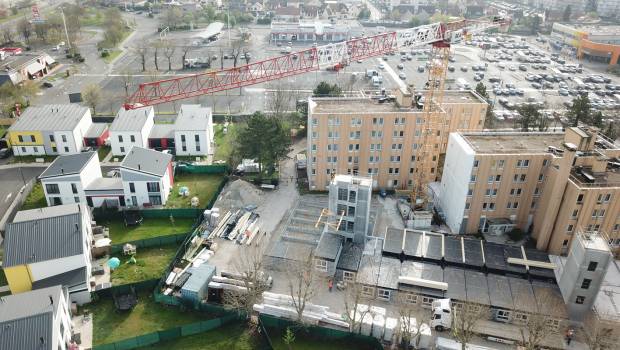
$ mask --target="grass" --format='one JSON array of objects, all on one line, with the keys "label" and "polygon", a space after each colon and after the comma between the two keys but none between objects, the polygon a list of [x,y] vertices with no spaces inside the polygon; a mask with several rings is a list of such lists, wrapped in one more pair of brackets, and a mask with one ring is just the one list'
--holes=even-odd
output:
[{"label": "grass", "polygon": [[20,210],[24,210],[40,208],[47,207],[47,204],[41,182],[36,182],[31,192],[29,193],[21,207]]},{"label": "grass", "polygon": [[146,248],[138,248],[135,256],[136,264],[127,263],[130,257],[126,256],[121,257],[121,264],[111,275],[111,281],[113,285],[119,285],[137,282],[161,277],[167,267],[174,256],[178,248],[176,245],[171,245],[167,246]]},{"label": "grass", "polygon": [[111,49],[108,55],[108,56],[102,58],[103,60],[106,64],[110,64],[114,59],[120,55],[122,51],[118,49],[113,49],[112,51]]},{"label": "grass", "polygon": [[[4,23],[9,21],[26,15],[30,13],[30,10],[28,9],[21,9],[15,14],[11,14],[7,16],[0,19],[0,24]],[[8,9],[6,10],[10,13],[11,11]]]},{"label": "grass", "polygon": [[232,150],[232,142],[234,137],[235,137],[237,125],[229,123],[227,128],[227,132],[225,135],[223,131],[224,127],[223,123],[215,125],[215,140],[216,148],[214,156],[214,161],[227,161],[230,154]]},{"label": "grass", "polygon": [[80,18],[81,25],[86,27],[91,26],[102,26],[104,22],[105,18],[103,11],[100,9],[92,7],[87,7],[84,15]]},{"label": "grass", "polygon": [[[199,197],[199,207],[203,207],[207,205],[216,194],[218,188],[224,176],[212,174],[181,174],[176,176],[175,176],[173,189],[166,203],[166,208],[187,208],[191,207],[190,202],[191,198],[195,196]],[[179,187],[185,186],[189,188],[190,196],[184,197],[179,195]]]},{"label": "grass", "polygon": [[187,232],[191,230],[195,219],[189,218],[174,218],[174,226],[171,222],[169,218],[145,218],[141,225],[126,227],[122,219],[104,222],[103,225],[108,227],[110,232],[110,238],[114,244],[116,244],[153,237],[165,236],[167,235]]},{"label": "grass", "polygon": [[57,156],[42,155],[40,156],[15,156],[10,159],[9,164],[20,163],[35,163],[37,159],[43,158],[41,159],[43,159],[45,163],[51,163],[56,157]]},{"label": "grass", "polygon": [[195,350],[220,350],[224,349],[235,350],[242,350],[263,349],[267,347],[261,343],[262,337],[254,334],[248,329],[244,323],[239,323],[232,323],[210,331],[173,340],[161,342],[154,345],[141,348],[139,349],[164,350],[174,349]]},{"label": "grass", "polygon": [[109,146],[102,146],[97,150],[99,159],[101,161],[103,161],[106,156],[108,155],[111,150],[111,147]]},{"label": "grass", "polygon": [[138,303],[131,311],[125,312],[117,312],[114,306],[113,300],[110,298],[103,299],[86,306],[85,310],[93,313],[93,345],[95,346],[133,337],[144,334],[150,333],[204,320],[209,317],[193,312],[187,311],[181,312],[176,308],[167,307],[153,301],[152,293],[140,293]]},{"label": "grass", "polygon": [[[312,337],[302,329],[298,330],[294,330],[295,338],[294,342],[291,344],[291,348],[297,350],[350,350],[370,350],[375,348],[371,344],[354,339],[349,338],[331,339],[327,339],[319,337]],[[274,350],[287,350],[290,348],[283,342],[283,334],[286,329],[281,329],[267,328]]]},{"label": "grass", "polygon": [[0,268],[0,286],[3,286],[8,285],[8,282],[3,269]]},{"label": "grass", "polygon": [[0,125],[0,137],[4,137],[5,134],[8,129],[8,126],[2,125]]}]

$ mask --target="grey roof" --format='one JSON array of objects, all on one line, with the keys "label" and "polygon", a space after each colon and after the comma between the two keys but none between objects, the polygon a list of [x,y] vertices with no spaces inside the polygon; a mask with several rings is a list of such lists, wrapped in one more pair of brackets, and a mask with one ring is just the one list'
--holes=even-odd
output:
[{"label": "grey roof", "polygon": [[514,305],[511,291],[509,281],[507,277],[495,274],[487,274],[487,281],[489,297],[492,305],[496,307],[501,307],[507,309],[513,309]]},{"label": "grey roof", "polygon": [[91,159],[92,157],[97,156],[97,152],[92,151],[90,152],[85,152],[67,155],[61,155],[56,158],[40,176],[41,179],[66,175],[79,174],[81,171]]},{"label": "grey roof", "polygon": [[342,247],[344,241],[343,237],[332,232],[324,231],[321,235],[317,247],[315,251],[315,257],[326,259],[331,261],[335,261]]},{"label": "grey roof", "polygon": [[86,192],[91,191],[110,191],[123,190],[122,178],[118,177],[109,178],[105,177],[100,177],[92,181],[85,189]]},{"label": "grey roof", "polygon": [[538,304],[539,312],[546,315],[552,315],[559,318],[567,318],[566,304],[564,302],[560,289],[555,285],[548,283],[535,281],[531,284]]},{"label": "grey roof", "polygon": [[363,249],[362,247],[358,245],[351,242],[345,242],[340,256],[336,268],[340,270],[357,271],[359,267]]},{"label": "grey roof", "polygon": [[217,271],[215,266],[203,263],[197,267],[191,267],[187,270],[191,275],[186,282],[181,289],[193,292],[197,292],[204,288],[210,281]]},{"label": "grey roof", "polygon": [[423,232],[410,230],[405,230],[404,249],[405,255],[410,256],[421,257],[422,253],[420,252],[421,244],[420,244],[423,236]]},{"label": "grey roof", "polygon": [[88,278],[87,273],[86,266],[73,270],[69,271],[56,275],[44,279],[38,280],[33,282],[33,289],[37,289],[60,285],[66,288],[71,292],[75,290],[79,290],[87,287]]},{"label": "grey roof", "polygon": [[114,120],[110,127],[110,131],[114,132],[117,131],[141,131],[144,125],[150,116],[154,116],[154,110],[152,106],[130,110],[126,110],[122,107],[121,107]]},{"label": "grey roof", "polygon": [[168,166],[172,159],[172,155],[163,153],[158,151],[135,146],[134,146],[124,158],[121,164],[121,168],[129,169],[159,176],[163,176],[165,173]]},{"label": "grey roof", "polygon": [[18,222],[34,220],[52,217],[62,216],[70,214],[78,213],[81,211],[89,211],[89,208],[84,204],[77,203],[73,204],[62,205],[47,207],[39,208],[27,210],[22,210],[17,212],[13,220],[14,223]]},{"label": "grey roof", "polygon": [[446,267],[444,271],[444,282],[448,284],[448,289],[446,292],[446,297],[448,298],[460,300],[466,300],[466,295],[465,272],[463,269],[450,267]]},{"label": "grey roof", "polygon": [[383,247],[383,251],[395,254],[401,254],[402,250],[404,230],[391,227],[387,227],[384,238]]},{"label": "grey roof", "polygon": [[398,289],[398,280],[400,269],[401,262],[398,259],[384,257],[381,261],[379,273],[377,282],[377,286],[381,288]]},{"label": "grey roof", "polygon": [[315,246],[304,242],[288,241],[281,239],[273,245],[271,249],[267,255],[272,258],[283,259],[288,259],[297,261],[301,261],[310,254],[312,254]]},{"label": "grey roof", "polygon": [[[437,282],[444,282],[444,272],[440,266],[431,263],[427,263],[408,261],[402,263],[400,271],[400,276],[405,277],[420,279]],[[401,283],[401,288],[410,291],[414,291],[421,294],[432,295],[440,297],[443,297],[443,290],[405,283]]]},{"label": "grey roof", "polygon": [[87,131],[84,136],[86,138],[98,138],[108,129],[108,125],[105,123],[92,123],[88,130]]},{"label": "grey roof", "polygon": [[485,305],[490,305],[490,301],[487,283],[487,279],[484,273],[469,270],[465,270],[465,278],[467,298],[467,301]]},{"label": "grey roof", "polygon": [[356,279],[358,283],[369,285],[376,285],[378,280],[379,272],[380,270],[381,258],[373,255],[366,255],[366,252],[364,252],[361,259],[360,266],[356,275]]},{"label": "grey roof", "polygon": [[89,109],[75,104],[60,104],[56,105],[50,105],[30,107],[26,109],[13,125],[9,129],[15,131],[73,131],[78,124],[87,113],[90,118]]},{"label": "grey roof", "polygon": [[[0,297],[0,349],[51,349],[52,344],[53,320],[58,311],[59,301],[63,292],[61,287],[57,285],[52,287],[30,291],[22,293]],[[43,346],[41,343],[43,339]]]},{"label": "grey roof", "polygon": [[211,119],[211,108],[207,107],[203,107],[198,104],[187,105],[182,105],[175,121],[174,128],[176,130],[207,130],[209,123],[209,119]]},{"label": "grey roof", "polygon": [[7,267],[25,264],[29,264],[83,254],[84,230],[80,213],[66,215],[11,223],[7,225],[6,229],[4,245],[5,254],[4,259],[4,266]]},{"label": "grey roof", "polygon": [[514,309],[527,312],[537,312],[536,302],[531,284],[526,280],[510,277],[508,277],[509,282],[514,304]]},{"label": "grey roof", "polygon": [[175,125],[171,124],[154,124],[148,137],[149,138],[157,139],[168,138],[174,138]]}]

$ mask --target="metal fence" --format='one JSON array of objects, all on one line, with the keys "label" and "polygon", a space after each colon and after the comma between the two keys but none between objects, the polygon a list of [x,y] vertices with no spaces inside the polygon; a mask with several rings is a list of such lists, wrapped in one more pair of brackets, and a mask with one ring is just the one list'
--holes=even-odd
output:
[{"label": "metal fence", "polygon": [[151,292],[155,287],[160,279],[156,278],[154,279],[144,280],[142,281],[120,285],[110,287],[105,289],[97,290],[93,292],[98,298],[108,298],[114,295],[131,293],[132,289],[137,293],[146,291]]}]

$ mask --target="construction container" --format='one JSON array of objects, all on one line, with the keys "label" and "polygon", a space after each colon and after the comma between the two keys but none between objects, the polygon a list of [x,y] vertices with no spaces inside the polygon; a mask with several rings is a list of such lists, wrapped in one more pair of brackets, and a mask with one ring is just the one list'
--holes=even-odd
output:
[{"label": "construction container", "polygon": [[205,263],[198,266],[193,266],[188,269],[187,273],[191,274],[190,276],[181,288],[181,295],[183,299],[197,303],[207,298],[208,285],[212,278],[216,273],[216,267]]}]

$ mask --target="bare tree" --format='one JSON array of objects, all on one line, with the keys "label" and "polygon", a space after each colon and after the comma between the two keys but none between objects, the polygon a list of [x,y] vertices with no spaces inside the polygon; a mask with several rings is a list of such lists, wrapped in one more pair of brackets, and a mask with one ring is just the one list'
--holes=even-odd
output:
[{"label": "bare tree", "polygon": [[583,339],[590,350],[609,350],[614,349],[617,344],[618,339],[614,335],[614,327],[618,327],[615,325],[605,323],[604,318],[592,311],[589,311],[583,322],[582,328],[580,329],[580,333]]},{"label": "bare tree", "polygon": [[[396,300],[396,304],[398,309],[399,323],[399,329],[401,341],[400,345],[402,349],[408,349],[412,341],[416,344],[414,346],[416,349],[419,345],[423,323],[430,321],[431,313],[429,309],[425,309],[420,302],[412,302],[416,299],[411,298],[403,292],[399,292]],[[415,319],[415,323],[411,321]]]},{"label": "bare tree", "polygon": [[15,33],[11,28],[7,27],[5,27],[2,31],[2,37],[4,41],[4,43],[11,43],[14,41],[14,37]]},{"label": "bare tree", "polygon": [[189,52],[190,50],[191,52],[191,46],[187,45],[183,46],[182,46],[180,51],[182,52],[181,61],[181,66],[184,67],[185,67],[185,61]]},{"label": "bare tree", "polygon": [[243,283],[244,291],[225,291],[223,298],[223,302],[225,307],[244,312],[249,316],[253,311],[253,305],[261,302],[263,293],[267,290],[267,286],[264,282],[264,246],[261,242],[244,248],[243,251],[234,262],[233,268],[240,277]]},{"label": "bare tree", "polygon": [[142,68],[142,72],[146,72],[146,57],[148,53],[149,49],[148,45],[146,43],[142,42],[133,50],[140,59]]},{"label": "bare tree", "polygon": [[168,64],[168,71],[172,70],[171,64],[173,55],[174,55],[176,48],[170,42],[166,41],[164,44],[163,51],[164,56],[167,58]]},{"label": "bare tree", "polygon": [[91,85],[86,86],[82,92],[82,98],[85,102],[92,110],[94,115],[96,115],[96,108],[100,103],[102,99],[102,93],[101,89],[99,85],[93,84],[89,84]]},{"label": "bare tree", "polygon": [[223,71],[224,67],[224,56],[225,56],[224,52],[224,48],[221,46],[219,47],[220,63],[220,67]]},{"label": "bare tree", "polygon": [[132,86],[134,78],[133,74],[128,70],[124,70],[120,77],[122,81],[125,92],[126,99],[129,95],[129,88]]},{"label": "bare tree", "polygon": [[467,301],[462,303],[459,305],[454,305],[452,309],[452,321],[451,332],[455,339],[461,343],[461,349],[465,350],[468,343],[472,340],[475,335],[475,328],[480,321],[487,318],[489,314],[489,310],[487,306]]},{"label": "bare tree", "polygon": [[237,67],[238,59],[240,55],[244,49],[245,45],[244,41],[240,39],[239,39],[232,42],[231,52],[233,60],[233,67]]},{"label": "bare tree", "polygon": [[[519,324],[519,329],[521,337],[521,345],[527,350],[534,350],[539,349],[552,330],[549,327],[553,320],[553,315],[557,313],[557,310],[561,310],[564,306],[561,297],[554,295],[552,291],[538,288],[535,292],[535,301],[525,296],[517,297],[517,300],[531,300],[535,305],[537,312],[528,314],[526,319]],[[513,310],[513,314],[517,312],[517,310]]]},{"label": "bare tree", "polygon": [[269,110],[267,114],[276,117],[283,117],[286,112],[290,107],[294,96],[290,93],[291,87],[289,84],[282,81],[277,81],[269,85],[270,89],[267,102]]},{"label": "bare tree", "polygon": [[287,290],[292,299],[292,304],[297,314],[297,322],[303,323],[303,314],[307,304],[311,301],[316,294],[318,278],[314,265],[314,254],[307,254],[309,255],[302,260],[296,261],[291,263],[286,270],[287,280]]},{"label": "bare tree", "polygon": [[[349,331],[354,332],[360,332],[361,328],[360,328],[362,320],[364,319],[369,311],[370,306],[373,299],[368,296],[364,293],[364,285],[355,280],[350,282],[345,282],[344,311],[344,318],[349,324]],[[361,305],[367,305],[367,308],[362,308]]]},{"label": "bare tree", "polygon": [[30,22],[25,18],[24,18],[18,22],[17,27],[18,30],[23,37],[27,44],[28,42],[29,44],[29,38],[31,37],[32,33],[32,26]]},{"label": "bare tree", "polygon": [[158,61],[160,48],[162,47],[161,43],[158,41],[156,41],[152,43],[153,51],[153,58],[154,62],[155,70],[159,71],[159,63]]}]

